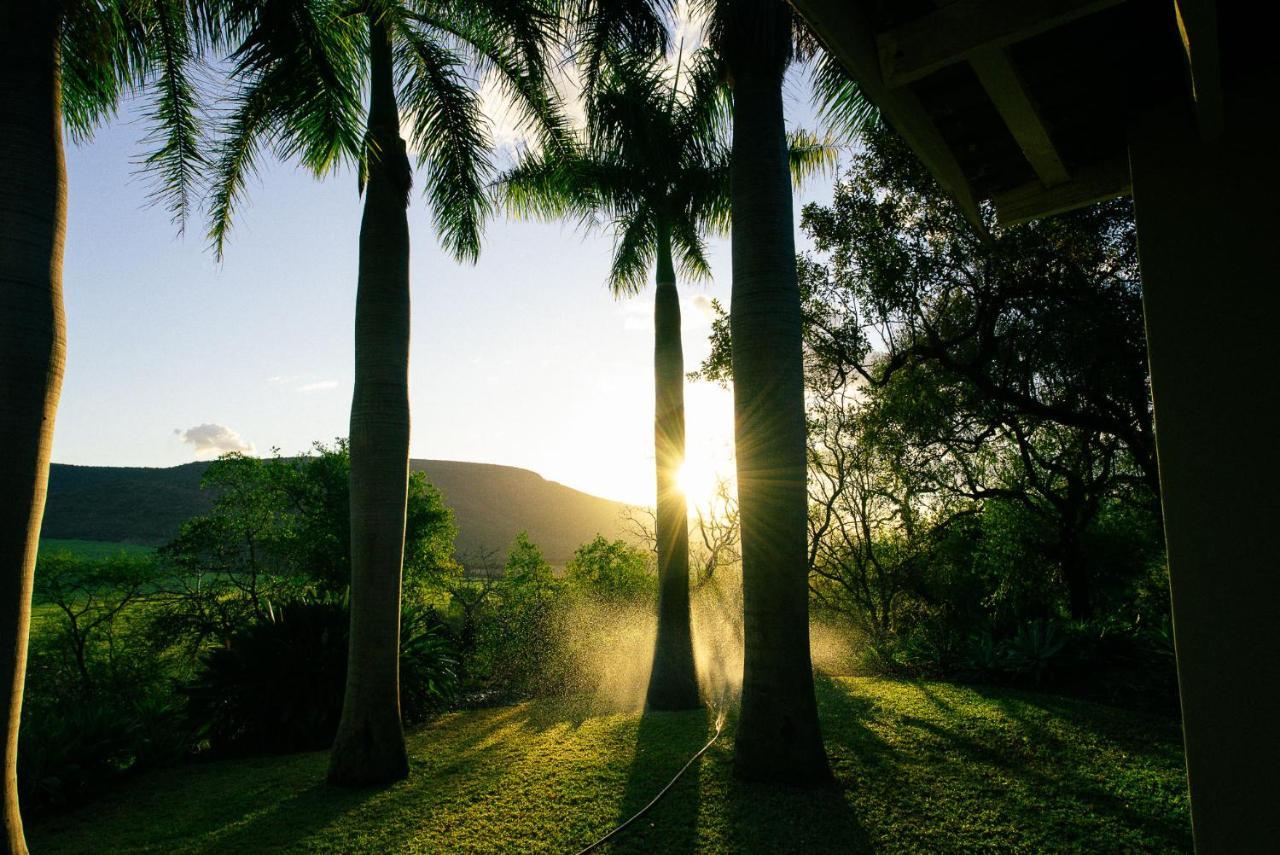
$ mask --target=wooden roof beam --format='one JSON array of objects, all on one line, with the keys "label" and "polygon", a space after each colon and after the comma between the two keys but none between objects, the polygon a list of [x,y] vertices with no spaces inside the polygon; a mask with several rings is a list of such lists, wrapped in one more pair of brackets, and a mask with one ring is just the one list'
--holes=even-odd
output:
[{"label": "wooden roof beam", "polygon": [[798,9],[821,39],[858,83],[862,91],[877,107],[885,118],[907,142],[939,183],[955,200],[969,221],[982,233],[985,229],[971,186],[954,154],[918,99],[909,90],[895,90],[888,87],[881,76],[880,65],[873,33],[856,4],[845,0],[792,0],[793,5]]},{"label": "wooden roof beam", "polygon": [[1000,47],[987,47],[970,52],[969,61],[979,80],[1043,185],[1050,187],[1068,182],[1070,176],[1038,111],[1028,95],[1024,86],[1005,49]]},{"label": "wooden roof beam", "polygon": [[1000,224],[1007,227],[1034,219],[1068,211],[1111,198],[1127,195],[1131,187],[1131,179],[1127,160],[1122,159],[1079,169],[1071,181],[1048,188],[1036,181],[995,196],[993,200]]},{"label": "wooden roof beam", "polygon": [[1220,56],[1215,0],[1173,0],[1177,23],[1190,73],[1191,92],[1195,107],[1197,122],[1202,138],[1208,141],[1215,139],[1222,133],[1223,121]]},{"label": "wooden roof beam", "polygon": [[[1118,4],[1121,0],[956,0],[926,15],[876,36],[882,80],[888,87],[900,87],[950,64],[968,59],[971,52],[981,49],[1003,47],[1055,28],[1063,24]],[[803,10],[818,3],[803,3],[798,1],[793,4]]]}]

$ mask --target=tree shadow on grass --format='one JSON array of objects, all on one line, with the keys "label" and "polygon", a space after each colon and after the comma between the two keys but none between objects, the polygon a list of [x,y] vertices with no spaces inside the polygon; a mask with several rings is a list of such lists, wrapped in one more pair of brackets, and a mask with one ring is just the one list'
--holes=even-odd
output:
[{"label": "tree shadow on grass", "polygon": [[[384,787],[348,788],[330,786],[324,781],[327,753],[297,758],[311,774],[312,783],[300,788],[266,789],[259,799],[246,804],[243,799],[222,809],[206,806],[209,816],[201,829],[189,824],[186,837],[201,853],[231,853],[302,850],[337,829],[355,834],[363,827],[376,827],[402,809],[405,801],[422,805],[418,816],[428,815],[434,806],[433,785],[442,780],[463,780],[483,773],[492,763],[491,756],[502,744],[491,739],[505,728],[520,722],[519,708],[496,710],[482,719],[469,719],[464,749],[444,752],[437,763],[414,762],[409,779]],[[410,742],[429,737],[434,725],[409,735]],[[358,817],[348,828],[343,824],[344,817]],[[156,826],[163,829],[166,821],[157,816]],[[217,793],[207,793],[207,798],[218,799]]]},{"label": "tree shadow on grass", "polygon": [[728,804],[726,835],[729,851],[740,853],[865,853],[873,851],[867,831],[849,804],[847,782],[838,780],[834,787],[807,789],[761,783],[749,783],[731,779],[725,792]]},{"label": "tree shadow on grass", "polygon": [[296,847],[306,839],[313,836],[383,792],[383,788],[338,788],[319,781],[311,786],[252,814],[243,821],[232,823],[207,835],[202,842],[200,851],[210,853],[241,853],[257,851],[280,851]]},{"label": "tree shadow on grass", "polygon": [[[1080,835],[1123,833],[1131,846],[1181,849],[1190,843],[1185,816],[1146,791],[1159,785],[1142,764],[1169,740],[1169,733],[1141,734],[1143,717],[1042,696],[999,689],[964,688],[986,703],[969,707],[928,683],[910,683],[927,705],[878,704],[850,690],[850,685],[819,677],[818,694],[828,728],[827,743],[838,772],[885,812],[882,821],[894,825],[896,817],[932,817],[934,822],[948,823],[966,815],[988,814],[993,828],[1016,826],[1027,841],[1091,842]],[[879,738],[868,725],[895,735],[891,745]],[[1129,784],[1115,778],[1133,775]],[[931,834],[927,821],[921,829]]]},{"label": "tree shadow on grass", "polygon": [[[614,827],[627,821],[652,800],[714,733],[714,723],[707,709],[684,712],[646,712],[639,721],[633,757]],[[686,853],[698,850],[698,822],[705,755],[691,765],[658,804],[624,830],[613,845],[612,851]],[[602,829],[597,839],[611,829]]]}]

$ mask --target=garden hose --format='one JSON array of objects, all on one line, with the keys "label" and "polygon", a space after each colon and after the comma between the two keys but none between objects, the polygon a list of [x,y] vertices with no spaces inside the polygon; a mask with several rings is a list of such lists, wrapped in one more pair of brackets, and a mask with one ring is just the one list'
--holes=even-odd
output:
[{"label": "garden hose", "polygon": [[614,828],[602,837],[579,851],[576,855],[586,855],[619,835],[629,826],[644,815],[660,801],[682,776],[715,742],[721,734],[726,716],[722,710],[717,718],[715,732],[707,743],[693,755],[673,777],[651,800],[632,816]]}]

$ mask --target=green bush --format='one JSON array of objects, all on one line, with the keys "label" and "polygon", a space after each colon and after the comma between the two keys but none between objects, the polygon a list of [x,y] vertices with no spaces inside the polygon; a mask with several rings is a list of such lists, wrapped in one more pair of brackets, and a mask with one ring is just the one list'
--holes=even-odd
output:
[{"label": "green bush", "polygon": [[578,548],[566,568],[566,576],[570,584],[586,595],[607,601],[635,602],[654,597],[656,578],[650,567],[649,553],[620,540],[610,541],[598,534],[595,539]]},{"label": "green bush", "polygon": [[572,680],[572,667],[563,653],[569,607],[569,589],[555,574],[537,546],[521,531],[510,549],[502,578],[493,584],[487,608],[476,630],[475,654],[468,670],[472,679],[471,690],[491,700],[538,696],[562,691]]},{"label": "green bush", "polygon": [[[341,715],[347,665],[349,614],[343,603],[322,602],[293,602],[274,609],[267,619],[251,625],[232,636],[229,646],[213,649],[203,656],[197,677],[184,688],[190,725],[203,746],[216,755],[283,753],[326,748],[331,744]],[[402,716],[409,722],[420,721],[433,711],[447,705],[456,696],[455,655],[439,621],[430,612],[411,608],[404,611],[401,640],[401,672]]]},{"label": "green bush", "polygon": [[19,786],[25,810],[37,811],[79,804],[111,786],[116,778],[134,770],[175,762],[185,755],[189,742],[172,688],[173,677],[181,672],[181,660],[151,644],[146,589],[155,575],[151,559],[120,555],[102,558],[53,554],[41,557],[37,572],[37,608],[32,625],[19,750]]},{"label": "green bush", "polygon": [[216,755],[290,752],[322,748],[331,743],[338,722],[345,682],[348,634],[346,609],[336,603],[289,603],[275,610],[271,619],[249,625],[232,636],[227,646],[210,650],[203,657],[196,678],[182,690],[187,698],[187,712],[194,734]]}]

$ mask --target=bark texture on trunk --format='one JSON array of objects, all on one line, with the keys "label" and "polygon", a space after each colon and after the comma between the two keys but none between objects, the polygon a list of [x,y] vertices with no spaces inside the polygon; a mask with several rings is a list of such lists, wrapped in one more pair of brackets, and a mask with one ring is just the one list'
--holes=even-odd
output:
[{"label": "bark texture on trunk", "polygon": [[410,325],[408,202],[411,174],[399,123],[393,81],[390,43],[387,28],[371,18],[369,139],[376,150],[371,159],[360,234],[355,336],[355,377],[350,426],[351,591],[350,598],[351,624],[347,682],[342,715],[332,751],[328,776],[331,783],[356,786],[387,783],[408,776],[408,763],[399,706],[399,649],[401,578],[406,521],[409,439],[408,369]]},{"label": "bark texture on trunk", "polygon": [[46,492],[53,431],[65,360],[65,332],[61,281],[66,209],[66,179],[61,132],[61,109],[56,18],[52,3],[12,3],[0,15],[0,682],[5,696],[0,712],[4,738],[0,756],[3,763],[3,826],[0,843],[6,853],[27,853],[17,794],[17,749],[27,652],[33,574]]},{"label": "bark texture on trunk", "polygon": [[661,225],[658,236],[655,309],[655,447],[657,498],[656,526],[659,588],[657,636],[646,704],[652,710],[680,710],[697,708],[700,703],[692,645],[690,619],[687,505],[677,479],[685,454],[684,372],[679,299],[675,280],[669,230]]},{"label": "bark texture on trunk", "polygon": [[795,264],[791,190],[781,92],[782,73],[740,62],[733,69],[734,124],[731,173],[733,278],[730,315],[744,598],[744,666],[741,713],[735,744],[735,774],[746,779],[802,785],[823,785],[831,780],[819,727],[810,654],[806,546],[807,533],[806,432],[801,333],[801,308]]}]

